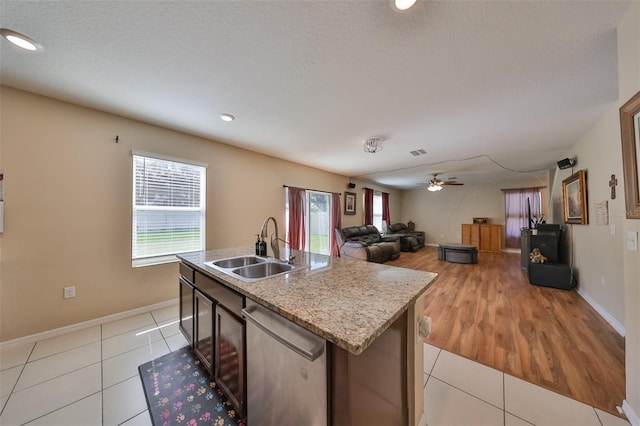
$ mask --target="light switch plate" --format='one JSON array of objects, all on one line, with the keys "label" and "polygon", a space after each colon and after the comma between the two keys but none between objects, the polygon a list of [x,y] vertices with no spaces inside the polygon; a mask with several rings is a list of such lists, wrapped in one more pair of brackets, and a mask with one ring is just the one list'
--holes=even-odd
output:
[{"label": "light switch plate", "polygon": [[616,225],[614,224],[610,224],[610,235],[615,235],[616,233]]},{"label": "light switch plate", "polygon": [[628,250],[637,252],[638,250],[638,232],[634,231],[627,231],[627,248]]}]

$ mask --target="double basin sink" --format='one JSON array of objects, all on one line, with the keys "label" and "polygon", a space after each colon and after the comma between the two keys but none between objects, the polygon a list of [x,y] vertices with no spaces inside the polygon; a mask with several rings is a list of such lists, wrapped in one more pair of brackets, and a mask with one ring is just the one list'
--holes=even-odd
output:
[{"label": "double basin sink", "polygon": [[271,277],[280,275],[308,268],[308,265],[298,265],[286,262],[278,259],[249,255],[247,256],[240,256],[228,258],[207,262],[205,264],[215,269],[245,282],[254,282]]}]

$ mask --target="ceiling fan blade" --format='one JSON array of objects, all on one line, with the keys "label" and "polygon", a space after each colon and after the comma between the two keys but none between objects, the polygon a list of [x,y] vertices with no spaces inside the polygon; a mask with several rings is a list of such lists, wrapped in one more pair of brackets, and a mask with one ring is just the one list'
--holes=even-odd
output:
[{"label": "ceiling fan blade", "polygon": [[453,185],[460,186],[464,185],[463,183],[453,182],[441,182],[440,185]]}]

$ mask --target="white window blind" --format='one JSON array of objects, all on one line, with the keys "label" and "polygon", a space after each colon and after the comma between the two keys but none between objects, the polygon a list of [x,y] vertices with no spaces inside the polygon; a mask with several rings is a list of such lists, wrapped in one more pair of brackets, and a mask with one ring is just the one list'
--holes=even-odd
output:
[{"label": "white window blind", "polygon": [[183,252],[203,250],[205,246],[205,207],[206,165],[192,164],[182,161],[133,152],[132,259],[149,259],[172,255]]}]

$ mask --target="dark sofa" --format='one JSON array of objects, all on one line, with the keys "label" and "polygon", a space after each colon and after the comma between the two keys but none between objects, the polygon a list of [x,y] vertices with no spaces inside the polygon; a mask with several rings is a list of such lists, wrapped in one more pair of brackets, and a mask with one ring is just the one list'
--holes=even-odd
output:
[{"label": "dark sofa", "polygon": [[403,223],[396,223],[388,226],[388,232],[384,237],[400,237],[401,251],[406,252],[413,252],[425,246],[425,233],[422,231],[409,231],[408,226]]},{"label": "dark sofa", "polygon": [[378,263],[383,263],[389,260],[397,259],[400,255],[400,237],[382,237],[376,227],[372,225],[363,225],[338,229],[334,229],[340,252],[341,257],[353,258]]}]

